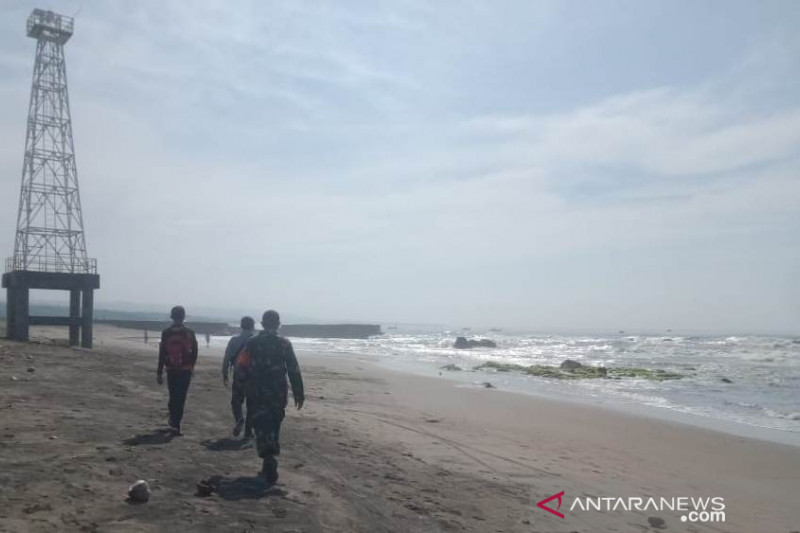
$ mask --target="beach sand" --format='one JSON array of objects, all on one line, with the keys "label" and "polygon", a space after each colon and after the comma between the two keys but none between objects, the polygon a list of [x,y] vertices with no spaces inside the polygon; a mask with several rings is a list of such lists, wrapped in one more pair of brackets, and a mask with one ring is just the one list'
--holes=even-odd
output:
[{"label": "beach sand", "polygon": [[[166,438],[166,388],[155,383],[156,345],[144,345],[136,332],[98,326],[95,350],[69,349],[46,341],[26,344],[0,341],[0,531],[258,531],[297,532],[330,531],[623,532],[652,531],[647,518],[663,518],[667,531],[783,533],[800,530],[800,449],[599,408],[559,402],[390,371],[365,361],[299,354],[307,391],[306,407],[300,411],[290,408],[283,426],[279,484],[266,491],[254,477],[261,463],[252,447],[230,437],[229,392],[221,386],[219,357],[201,356],[188,397],[183,437]],[[599,497],[723,497],[726,506],[724,523],[681,523],[681,511],[570,511],[574,497]],[[154,490],[148,504],[126,503],[127,487],[138,479],[146,479]],[[538,508],[535,503],[564,490],[563,519]],[[213,477],[217,490],[209,497],[195,496],[196,482]]]}]

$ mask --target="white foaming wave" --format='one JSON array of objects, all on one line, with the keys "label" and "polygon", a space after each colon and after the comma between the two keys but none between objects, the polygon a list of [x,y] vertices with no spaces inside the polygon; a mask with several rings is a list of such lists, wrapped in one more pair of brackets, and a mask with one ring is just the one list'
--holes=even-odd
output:
[{"label": "white foaming wave", "polygon": [[[532,387],[548,386],[599,397],[620,397],[632,402],[742,422],[752,425],[799,431],[798,403],[791,398],[800,396],[800,345],[787,338],[769,337],[739,337],[628,336],[624,337],[491,334],[500,347],[458,350],[452,346],[455,336],[429,333],[394,333],[367,340],[293,339],[297,348],[332,355],[348,354],[378,359],[418,361],[433,367],[453,363],[467,370],[486,361],[524,365],[540,364],[557,366],[566,359],[573,359],[590,366],[631,366],[678,371],[686,376],[682,380],[660,382],[629,378],[622,380],[571,380],[563,383],[527,375],[525,381]],[[733,384],[722,383],[722,377],[731,379]],[[769,405],[767,412],[760,405]]]}]

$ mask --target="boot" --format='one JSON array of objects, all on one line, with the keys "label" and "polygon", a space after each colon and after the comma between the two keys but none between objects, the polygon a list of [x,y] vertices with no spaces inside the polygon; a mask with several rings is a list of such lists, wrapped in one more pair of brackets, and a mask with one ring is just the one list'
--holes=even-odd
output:
[{"label": "boot", "polygon": [[262,468],[261,474],[266,482],[268,487],[274,486],[278,479],[277,460],[272,456],[268,456],[263,459]]}]

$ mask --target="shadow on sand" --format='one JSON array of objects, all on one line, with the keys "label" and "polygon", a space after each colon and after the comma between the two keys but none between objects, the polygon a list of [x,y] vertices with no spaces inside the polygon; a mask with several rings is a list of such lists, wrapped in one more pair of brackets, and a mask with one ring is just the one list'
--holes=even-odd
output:
[{"label": "shadow on sand", "polygon": [[161,429],[146,433],[140,434],[122,441],[123,444],[131,446],[148,445],[156,445],[169,443],[175,436],[171,429]]},{"label": "shadow on sand", "polygon": [[252,440],[249,440],[227,437],[215,440],[206,440],[201,443],[205,448],[211,451],[234,451],[253,448]]},{"label": "shadow on sand", "polygon": [[231,501],[247,499],[258,499],[270,496],[282,497],[288,494],[283,490],[275,486],[269,487],[260,476],[244,477],[245,476],[229,479],[219,476],[214,476],[208,480],[208,483],[214,487],[214,492],[222,499]]}]

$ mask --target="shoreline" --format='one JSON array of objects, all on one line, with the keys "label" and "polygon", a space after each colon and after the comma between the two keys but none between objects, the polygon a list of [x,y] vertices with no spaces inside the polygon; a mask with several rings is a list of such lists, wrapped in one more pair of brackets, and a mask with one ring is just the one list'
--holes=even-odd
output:
[{"label": "shoreline", "polygon": [[[629,414],[652,419],[684,424],[702,429],[717,431],[725,434],[779,444],[800,447],[800,432],[764,426],[759,426],[751,423],[714,418],[713,416],[682,410],[678,407],[663,407],[655,405],[641,405],[610,396],[589,398],[581,392],[569,394],[555,384],[544,383],[545,390],[505,384],[501,387],[493,384],[497,391],[575,405],[601,407],[615,412]],[[477,382],[492,382],[494,378],[508,376],[495,372],[478,373],[474,371],[449,372],[443,371],[434,364],[381,360],[375,361],[364,359],[388,370],[435,379],[441,378],[468,387],[478,387]],[[361,360],[354,353],[353,360]],[[526,379],[520,375],[513,378]],[[471,377],[481,378],[476,380],[468,379]],[[317,357],[329,357],[312,354]]]}]

